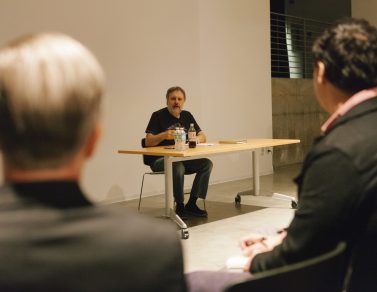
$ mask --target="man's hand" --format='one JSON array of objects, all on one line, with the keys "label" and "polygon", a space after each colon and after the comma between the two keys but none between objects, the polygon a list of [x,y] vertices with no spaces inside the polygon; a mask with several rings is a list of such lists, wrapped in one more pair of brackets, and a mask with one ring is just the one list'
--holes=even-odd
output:
[{"label": "man's hand", "polygon": [[175,130],[169,130],[169,129],[165,131],[165,140],[173,140],[174,138],[174,136]]},{"label": "man's hand", "polygon": [[248,235],[241,238],[240,241],[240,246],[243,251],[254,244],[258,243],[266,239],[266,236],[263,235],[258,233],[252,233]]},{"label": "man's hand", "polygon": [[197,143],[205,143],[206,141],[206,137],[203,131],[200,131],[197,135]]},{"label": "man's hand", "polygon": [[242,250],[244,254],[250,258],[246,264],[243,269],[245,271],[249,271],[253,259],[257,254],[266,252],[271,250],[282,242],[286,235],[286,231],[282,231],[276,235],[270,236],[264,236],[260,234],[251,234],[240,239],[240,245]]},{"label": "man's hand", "polygon": [[254,254],[257,252],[264,252],[272,250],[275,246],[279,245],[285,237],[286,235],[286,231],[282,231],[282,232],[275,234],[277,235],[268,236],[264,236],[260,234],[251,234],[242,238],[241,237],[240,244],[242,251],[243,249],[244,254],[249,256]]}]

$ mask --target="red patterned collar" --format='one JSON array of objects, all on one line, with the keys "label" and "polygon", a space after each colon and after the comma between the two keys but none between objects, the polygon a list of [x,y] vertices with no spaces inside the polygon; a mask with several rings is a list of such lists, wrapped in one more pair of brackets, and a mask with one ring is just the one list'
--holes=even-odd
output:
[{"label": "red patterned collar", "polygon": [[374,88],[365,90],[363,90],[358,92],[352,96],[342,105],[336,110],[322,126],[321,129],[322,134],[326,132],[333,124],[338,118],[344,115],[354,107],[359,104],[369,99],[373,98],[377,96],[377,87]]}]

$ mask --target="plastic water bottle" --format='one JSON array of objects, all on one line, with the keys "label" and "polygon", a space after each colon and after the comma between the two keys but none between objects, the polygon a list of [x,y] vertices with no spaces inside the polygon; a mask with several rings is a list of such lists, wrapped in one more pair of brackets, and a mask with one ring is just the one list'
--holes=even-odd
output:
[{"label": "plastic water bottle", "polygon": [[196,132],[195,128],[193,123],[191,123],[188,132],[189,148],[195,148],[196,146],[197,141]]},{"label": "plastic water bottle", "polygon": [[183,128],[176,128],[174,136],[175,144],[175,149],[179,151],[181,151],[185,150],[186,136],[186,134]]},{"label": "plastic water bottle", "polygon": [[180,146],[180,141],[181,137],[180,135],[180,131],[178,127],[176,127],[175,130],[174,134],[175,148],[177,150],[179,150]]},{"label": "plastic water bottle", "polygon": [[185,128],[180,128],[181,140],[181,151],[185,150],[186,142],[186,133],[184,129]]}]

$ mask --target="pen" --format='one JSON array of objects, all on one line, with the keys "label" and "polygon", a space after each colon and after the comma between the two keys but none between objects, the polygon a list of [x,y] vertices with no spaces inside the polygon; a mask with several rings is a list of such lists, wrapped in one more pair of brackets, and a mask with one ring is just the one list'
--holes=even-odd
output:
[{"label": "pen", "polygon": [[261,238],[254,240],[250,240],[246,241],[246,245],[248,246],[258,243],[260,243],[266,247],[267,247],[267,245],[264,241],[268,238],[264,237],[261,237]]}]

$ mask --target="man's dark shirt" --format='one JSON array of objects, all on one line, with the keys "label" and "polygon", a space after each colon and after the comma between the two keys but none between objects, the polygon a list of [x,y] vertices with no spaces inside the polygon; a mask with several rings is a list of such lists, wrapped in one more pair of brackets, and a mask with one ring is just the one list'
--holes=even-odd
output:
[{"label": "man's dark shirt", "polygon": [[[191,113],[187,111],[183,110],[180,114],[179,119],[170,114],[167,107],[165,107],[153,113],[151,117],[145,132],[151,134],[156,135],[169,129],[174,129],[177,127],[183,127],[186,133],[190,126],[190,123],[193,123],[197,134],[201,131],[201,130],[195,119]],[[154,163],[160,156],[147,156],[146,161],[148,165],[152,166]],[[163,146],[174,145],[174,140],[164,140],[157,146]]]}]

